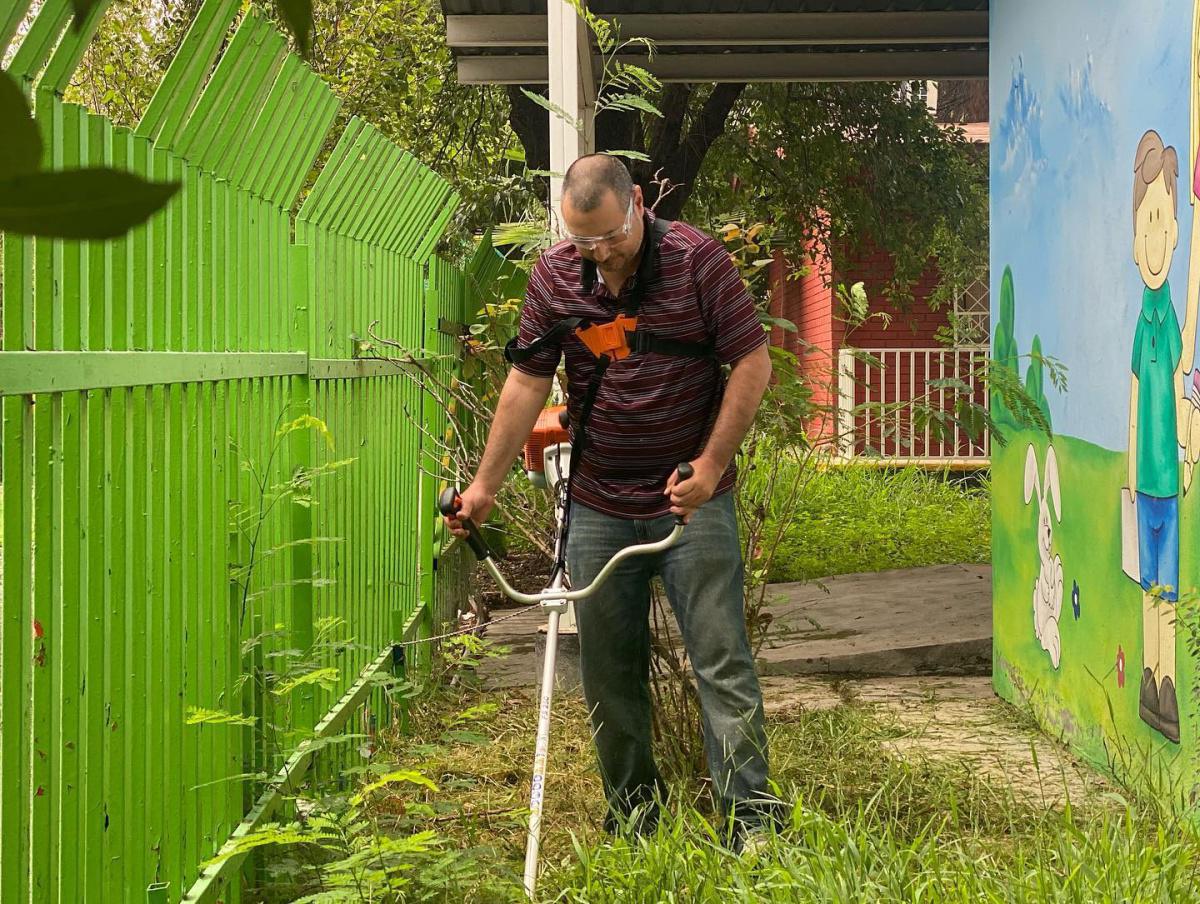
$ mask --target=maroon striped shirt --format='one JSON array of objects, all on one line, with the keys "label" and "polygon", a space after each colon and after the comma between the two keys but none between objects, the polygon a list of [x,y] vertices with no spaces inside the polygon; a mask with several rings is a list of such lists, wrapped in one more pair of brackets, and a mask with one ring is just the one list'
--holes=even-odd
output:
[{"label": "maroon striped shirt", "polygon": [[[647,519],[670,513],[670,499],[662,494],[667,479],[677,464],[697,457],[719,410],[723,385],[717,365],[711,360],[645,353],[612,362],[605,373],[587,429],[587,445],[582,462],[574,462],[573,497],[583,505],[616,517]],[[751,299],[727,253],[718,242],[690,225],[675,221],[660,242],[658,271],[648,286],[638,313],[638,326],[668,339],[714,343],[717,362],[731,365],[768,340]],[[597,323],[611,321],[619,311],[619,303],[598,278],[593,293],[584,293],[581,277],[582,257],[570,242],[561,242],[544,253],[532,269],[520,321],[519,346],[526,347],[560,320],[575,315]],[[597,360],[573,332],[516,367],[532,376],[552,376],[564,352],[572,423],[577,426],[581,406]],[[714,496],[731,490],[736,476],[732,462],[719,481]],[[632,287],[632,278],[621,292],[624,300]]]}]

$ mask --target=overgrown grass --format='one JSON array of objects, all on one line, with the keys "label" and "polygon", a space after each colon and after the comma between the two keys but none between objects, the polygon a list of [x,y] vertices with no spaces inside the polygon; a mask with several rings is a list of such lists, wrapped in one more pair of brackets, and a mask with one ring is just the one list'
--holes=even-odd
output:
[{"label": "overgrown grass", "polygon": [[804,487],[794,517],[772,561],[768,580],[774,583],[814,579],[833,575],[955,563],[982,563],[990,561],[990,483],[986,476],[967,477],[915,468],[896,470],[848,466],[828,468],[814,475]]},{"label": "overgrown grass", "polygon": [[[1108,791],[1050,809],[1034,789],[1056,782],[1058,776],[1042,775],[1016,789],[950,757],[900,756],[892,744],[910,730],[880,711],[850,699],[832,709],[775,715],[770,724],[773,771],[782,797],[792,805],[789,819],[758,860],[742,860],[728,850],[701,788],[674,788],[674,807],[653,837],[632,842],[610,839],[600,831],[601,803],[582,702],[570,697],[556,704],[539,900],[579,902],[837,902],[990,901],[1003,902],[1194,901],[1200,877],[1200,841],[1194,828],[1161,806],[1144,805]],[[460,742],[447,734],[456,723],[444,708],[414,715],[411,736],[393,739],[399,761],[420,767],[441,786],[436,796],[412,788],[386,806],[406,829],[436,827],[448,848],[470,851],[470,865],[444,896],[447,901],[521,901],[520,873],[524,841],[524,812],[536,714],[534,700],[513,692],[487,701],[498,705],[480,709],[478,691],[464,691],[454,706],[470,715],[471,735]],[[1011,731],[1028,732],[1028,723],[1013,717]]]}]

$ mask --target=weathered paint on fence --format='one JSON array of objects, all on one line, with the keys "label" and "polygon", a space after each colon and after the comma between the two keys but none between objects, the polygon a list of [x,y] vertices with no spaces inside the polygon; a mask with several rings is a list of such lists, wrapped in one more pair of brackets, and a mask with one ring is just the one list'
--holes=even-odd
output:
[{"label": "weathered paint on fence", "polygon": [[[446,183],[361,121],[350,122],[293,221],[291,211],[334,122],[338,101],[253,11],[240,15],[237,0],[206,0],[138,128],[129,132],[60,99],[107,2],[100,2],[79,31],[69,28],[71,0],[46,0],[8,68],[30,92],[53,167],[111,164],[184,186],[167,208],[120,241],[68,242],[4,236],[0,393],[3,412],[3,566],[0,602],[0,901],[128,900],[163,882],[176,901],[251,804],[248,786],[230,777],[278,765],[249,727],[184,724],[188,706],[225,709],[269,720],[270,694],[243,680],[274,649],[311,646],[321,618],[343,618],[356,643],[335,656],[341,686],[303,698],[295,716],[311,726],[417,612],[429,631],[437,613],[453,607],[465,571],[453,557],[436,575],[435,478],[420,475],[447,420],[409,371],[349,361],[374,319],[445,379],[454,371],[456,344],[436,326],[469,318],[465,277],[432,253],[457,200]],[[294,467],[353,457],[355,463],[315,487],[316,507],[278,507],[265,522],[271,542],[339,538],[340,542],[303,544],[264,560],[256,580],[264,595],[246,605],[229,572],[250,555],[247,539],[230,530],[230,504],[255,502],[254,476],[240,461],[265,462],[282,418],[309,409],[328,424],[336,445],[331,450],[310,431],[294,432],[262,477],[285,480]],[[0,51],[28,12],[28,0],[0,0]],[[279,623],[288,628],[243,662],[242,644]],[[494,265],[485,255],[467,269]]]}]

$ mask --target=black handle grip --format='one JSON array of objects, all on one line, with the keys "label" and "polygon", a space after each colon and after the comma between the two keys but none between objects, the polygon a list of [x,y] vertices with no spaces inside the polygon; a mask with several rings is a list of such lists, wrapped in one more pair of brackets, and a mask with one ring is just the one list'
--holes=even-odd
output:
[{"label": "black handle grip", "polygon": [[[694,469],[690,463],[686,462],[682,462],[677,465],[676,470],[680,481],[691,479],[694,475]],[[676,515],[676,525],[682,525],[686,522],[683,515]]]},{"label": "black handle grip", "polygon": [[[467,532],[467,542],[479,561],[491,557],[491,552],[481,534],[478,527],[471,518],[460,518],[459,521]],[[444,516],[455,517],[461,508],[461,496],[454,487],[446,487],[439,496],[438,506],[439,510]]]}]

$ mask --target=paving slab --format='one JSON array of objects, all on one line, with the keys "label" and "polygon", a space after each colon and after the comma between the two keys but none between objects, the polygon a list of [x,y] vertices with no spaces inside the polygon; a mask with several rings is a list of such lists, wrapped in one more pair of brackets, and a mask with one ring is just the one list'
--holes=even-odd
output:
[{"label": "paving slab", "polygon": [[945,565],[932,567],[838,576],[819,582],[770,585],[768,610],[774,618],[759,656],[760,675],[848,674],[889,676],[933,674],[990,675],[992,660],[992,613],[991,568],[987,565]]},{"label": "paving slab", "polygon": [[[770,585],[767,608],[773,618],[758,658],[759,673],[764,676],[801,675],[889,676],[990,674],[992,661],[991,604],[991,568],[985,565],[949,565],[840,576],[817,582]],[[507,655],[486,661],[479,670],[484,682],[493,687],[535,686],[540,680],[546,616],[534,610],[488,627],[488,639],[511,650]],[[563,634],[560,639],[557,675],[559,690],[572,693],[578,690],[578,638],[573,634]]]}]

